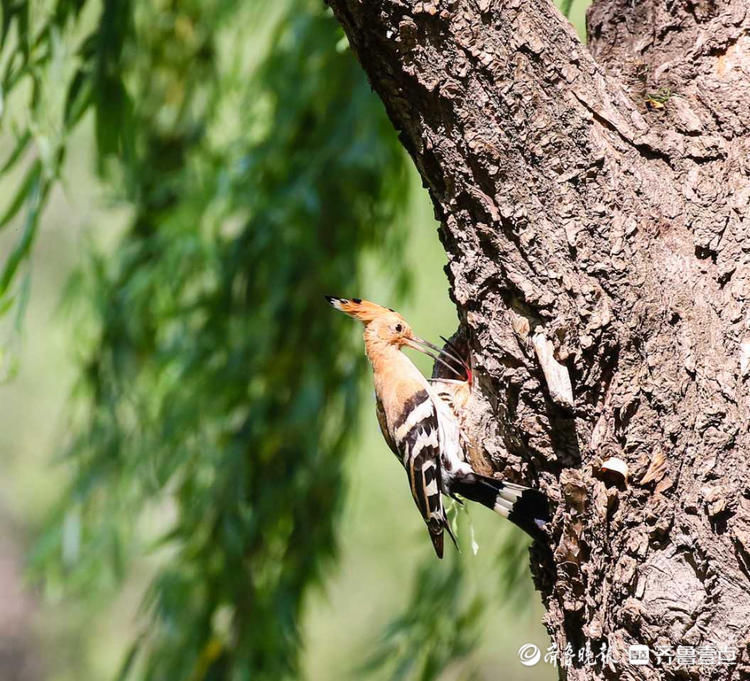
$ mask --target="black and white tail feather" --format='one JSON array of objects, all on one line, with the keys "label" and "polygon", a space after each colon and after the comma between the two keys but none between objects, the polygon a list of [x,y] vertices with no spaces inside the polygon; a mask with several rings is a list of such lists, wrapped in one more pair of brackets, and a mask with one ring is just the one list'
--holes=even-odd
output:
[{"label": "black and white tail feather", "polygon": [[481,475],[476,473],[470,473],[457,478],[452,485],[452,492],[483,505],[509,520],[536,540],[544,537],[543,527],[550,519],[547,497],[539,490]]}]

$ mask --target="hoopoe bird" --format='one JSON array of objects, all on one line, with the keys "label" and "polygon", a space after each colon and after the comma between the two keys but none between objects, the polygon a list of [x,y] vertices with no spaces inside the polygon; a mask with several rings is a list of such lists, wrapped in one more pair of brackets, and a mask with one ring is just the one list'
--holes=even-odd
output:
[{"label": "hoopoe bird", "polygon": [[[507,518],[535,538],[542,536],[541,528],[549,519],[547,500],[541,491],[478,474],[468,462],[457,412],[465,405],[472,377],[470,367],[460,358],[416,336],[404,318],[393,310],[362,299],[325,296],[332,306],[363,323],[366,354],[372,366],[375,388],[377,417],[383,437],[406,471],[412,496],[426,524],[437,556],[443,558],[444,529],[456,544],[443,504],[443,494],[459,500],[458,496],[480,503]],[[463,370],[464,380],[439,379],[434,383],[429,382],[403,352],[402,348],[411,348],[428,355],[457,375]]]}]

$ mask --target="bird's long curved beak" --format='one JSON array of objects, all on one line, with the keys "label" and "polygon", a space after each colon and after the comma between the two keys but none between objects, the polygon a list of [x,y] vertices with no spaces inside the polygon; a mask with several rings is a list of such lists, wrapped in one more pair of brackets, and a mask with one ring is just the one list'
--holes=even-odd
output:
[{"label": "bird's long curved beak", "polygon": [[459,377],[466,377],[466,380],[471,380],[471,370],[464,360],[445,349],[437,346],[419,337],[414,336],[405,340],[405,344],[409,347],[429,356]]}]

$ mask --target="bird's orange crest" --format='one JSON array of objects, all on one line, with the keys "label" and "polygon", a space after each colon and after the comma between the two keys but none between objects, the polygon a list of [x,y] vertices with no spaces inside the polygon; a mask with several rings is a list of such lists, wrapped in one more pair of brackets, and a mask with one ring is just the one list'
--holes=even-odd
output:
[{"label": "bird's orange crest", "polygon": [[325,296],[329,303],[336,309],[365,323],[372,321],[377,318],[386,315],[398,314],[391,309],[381,306],[375,303],[357,298],[343,298],[331,296]]}]

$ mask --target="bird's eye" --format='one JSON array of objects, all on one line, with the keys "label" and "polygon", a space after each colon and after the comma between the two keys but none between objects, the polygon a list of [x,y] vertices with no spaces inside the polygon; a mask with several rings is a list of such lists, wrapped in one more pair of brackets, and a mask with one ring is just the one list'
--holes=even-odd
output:
[{"label": "bird's eye", "polygon": [[398,323],[400,324],[396,324],[395,329],[396,332],[399,333],[403,331],[403,327],[402,324]]}]

